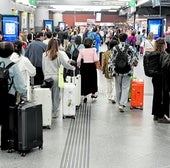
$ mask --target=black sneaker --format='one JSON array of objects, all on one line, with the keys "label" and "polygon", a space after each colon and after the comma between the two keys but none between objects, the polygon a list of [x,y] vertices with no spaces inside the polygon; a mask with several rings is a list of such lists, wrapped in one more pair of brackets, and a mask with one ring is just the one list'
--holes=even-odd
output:
[{"label": "black sneaker", "polygon": [[154,115],[153,120],[156,121],[158,120],[158,117]]},{"label": "black sneaker", "polygon": [[158,118],[158,123],[163,123],[170,124],[170,119],[168,119],[164,117],[162,118]]},{"label": "black sneaker", "polygon": [[111,100],[112,104],[116,104],[116,101],[115,100]]}]

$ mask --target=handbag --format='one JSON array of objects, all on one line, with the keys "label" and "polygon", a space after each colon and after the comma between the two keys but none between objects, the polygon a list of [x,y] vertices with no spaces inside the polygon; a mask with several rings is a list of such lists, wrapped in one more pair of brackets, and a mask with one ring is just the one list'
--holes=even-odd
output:
[{"label": "handbag", "polygon": [[41,84],[41,88],[51,88],[52,87],[54,82],[53,78],[48,78],[44,80],[42,86]]},{"label": "handbag", "polygon": [[59,62],[59,54],[58,57],[57,62],[59,67],[58,70],[58,87],[60,88],[64,88],[64,75],[63,77],[64,68]]},{"label": "handbag", "polygon": [[58,87],[60,88],[64,88],[64,82],[63,73],[64,69],[62,65],[61,64],[58,70]]}]

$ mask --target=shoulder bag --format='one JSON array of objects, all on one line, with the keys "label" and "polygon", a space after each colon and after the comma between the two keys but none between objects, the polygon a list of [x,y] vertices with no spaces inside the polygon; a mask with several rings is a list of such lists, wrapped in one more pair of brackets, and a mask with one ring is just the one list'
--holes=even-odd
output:
[{"label": "shoulder bag", "polygon": [[60,88],[64,88],[64,77],[63,76],[64,68],[60,63],[59,55],[58,54],[57,62],[59,67],[58,70],[58,87]]}]

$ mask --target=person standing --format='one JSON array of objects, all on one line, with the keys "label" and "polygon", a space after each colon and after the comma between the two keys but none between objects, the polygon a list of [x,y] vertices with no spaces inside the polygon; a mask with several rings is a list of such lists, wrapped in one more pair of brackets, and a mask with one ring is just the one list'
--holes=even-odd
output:
[{"label": "person standing", "polygon": [[93,40],[93,44],[96,49],[97,54],[99,52],[99,48],[101,43],[101,39],[98,33],[100,31],[96,28],[98,27],[94,27],[90,33],[89,31],[88,38],[91,38]]},{"label": "person standing", "polygon": [[43,54],[42,63],[42,68],[44,76],[44,79],[53,78],[54,82],[54,83],[51,89],[52,93],[52,117],[55,118],[57,117],[59,111],[60,97],[60,89],[58,86],[58,71],[61,64],[67,69],[74,70],[75,70],[75,67],[71,65],[68,57],[66,53],[63,51],[59,49],[58,40],[52,38],[49,42],[46,50]]},{"label": "person standing", "polygon": [[[22,100],[26,100],[27,98],[27,91],[22,74],[16,64],[13,64],[9,69],[9,75],[13,82],[11,83],[11,87],[8,88],[9,90],[8,94],[4,96],[1,92],[0,99],[0,107],[1,111],[0,115],[1,123],[1,150],[5,150],[9,149],[8,142],[8,141],[11,137],[10,138],[9,121],[9,106],[15,106],[16,104],[16,93],[19,93],[21,96]],[[4,62],[5,63],[5,67],[11,63],[10,57],[13,52],[13,44],[9,42],[0,42],[0,62]]]},{"label": "person standing", "polygon": [[30,32],[27,36],[28,43],[29,43],[33,42],[36,38],[36,35],[33,27],[32,29],[31,27]]},{"label": "person standing", "polygon": [[97,55],[96,48],[93,48],[93,39],[91,38],[85,38],[84,43],[85,48],[80,50],[79,53],[77,61],[77,65],[80,66],[81,82],[81,95],[85,96],[84,97],[84,103],[88,102],[87,101],[87,97],[90,93],[91,94],[91,98],[97,98],[96,92],[98,91],[97,78],[96,62],[98,62],[99,61]]},{"label": "person standing", "polygon": [[151,52],[158,52],[159,54],[154,56],[159,56],[160,58],[158,63],[159,65],[158,74],[153,77],[152,78],[153,89],[153,93],[152,110],[153,120],[157,120],[160,123],[170,123],[169,114],[169,89],[167,85],[167,83],[169,79],[168,73],[167,75],[167,70],[163,71],[163,66],[167,66],[164,64],[164,60],[168,58],[170,62],[170,57],[165,50],[166,50],[167,47],[166,42],[164,38],[158,38],[155,42],[154,47],[154,51]]},{"label": "person standing", "polygon": [[22,41],[18,40],[17,40],[13,42],[14,47],[14,51],[11,56],[10,59],[17,64],[23,76],[24,82],[27,88],[27,99],[29,100],[31,99],[29,94],[30,86],[30,77],[34,77],[36,74],[36,69],[32,64],[28,58],[23,55],[22,54]]},{"label": "person standing", "polygon": [[[127,35],[126,33],[120,33],[118,39],[119,37],[119,43],[117,46],[113,47],[113,51],[109,58],[109,62],[108,66],[109,70],[109,75],[111,76],[115,76],[115,80],[116,96],[116,102],[118,105],[119,110],[120,112],[124,112],[127,104],[128,99],[128,95],[130,84],[130,78],[133,73],[133,67],[136,66],[137,66],[138,60],[138,59],[134,51],[132,46],[126,45]],[[127,61],[125,63],[125,65],[121,70],[119,66],[122,66],[121,60],[122,57],[127,58],[123,60]],[[123,55],[120,53],[124,53]]]},{"label": "person standing", "polygon": [[34,78],[34,84],[37,85],[41,85],[43,83],[44,77],[42,70],[42,55],[45,51],[46,49],[46,45],[44,42],[43,44],[44,36],[42,32],[40,32],[36,34],[36,40],[32,42],[29,44],[27,49],[25,53],[25,56],[28,57],[28,58],[31,62],[36,68],[36,76]]},{"label": "person standing", "polygon": [[154,45],[155,41],[153,32],[150,32],[147,37],[142,43],[141,45],[144,47],[144,53],[152,51],[154,51]]},{"label": "person standing", "polygon": [[[82,44],[82,41],[81,36],[76,36],[74,43],[72,43],[70,51],[71,57],[71,58],[76,61],[77,61],[77,58],[73,58],[75,59],[72,58],[73,54],[73,53],[76,47],[77,48],[79,52],[80,50],[80,49],[84,48],[84,44]],[[77,56],[78,58],[78,55]]]},{"label": "person standing", "polygon": [[42,41],[46,44],[47,46],[48,44],[48,43],[52,37],[53,35],[51,31],[47,31],[49,32],[46,32],[46,39]]},{"label": "person standing", "polygon": [[135,47],[136,45],[136,32],[134,30],[130,33],[132,34],[127,38],[127,43],[133,47],[134,51],[136,51]]},{"label": "person standing", "polygon": [[103,58],[103,73],[105,76],[107,83],[107,96],[108,100],[110,100],[114,105],[115,101],[115,78],[110,76],[109,75],[108,63],[109,57],[112,53],[112,51],[113,47],[117,45],[118,43],[118,41],[116,40],[111,40],[108,44],[108,50],[104,53]]},{"label": "person standing", "polygon": [[141,42],[142,44],[142,38],[140,32],[141,31],[138,31],[136,37],[136,48],[138,53],[139,53]]}]

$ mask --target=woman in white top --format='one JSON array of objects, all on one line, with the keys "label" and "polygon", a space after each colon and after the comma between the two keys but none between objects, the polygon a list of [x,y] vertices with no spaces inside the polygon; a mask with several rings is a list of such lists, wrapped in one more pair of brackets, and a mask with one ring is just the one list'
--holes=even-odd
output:
[{"label": "woman in white top", "polygon": [[59,111],[60,97],[60,89],[58,86],[58,71],[61,64],[67,69],[74,70],[75,70],[75,67],[71,65],[69,59],[67,55],[64,51],[59,50],[58,41],[57,39],[51,39],[48,44],[47,47],[46,52],[43,53],[42,64],[42,68],[44,76],[44,79],[53,78],[54,82],[54,83],[51,89],[52,93],[52,117],[55,118],[56,118]]},{"label": "woman in white top", "polygon": [[27,87],[27,99],[30,100],[30,96],[29,92],[30,88],[30,77],[32,77],[36,75],[36,69],[32,64],[28,58],[23,55],[22,54],[22,41],[18,40],[17,40],[13,42],[14,47],[14,51],[10,58],[13,62],[17,63],[18,66],[20,71],[22,72],[23,77],[25,84]]},{"label": "woman in white top", "polygon": [[143,45],[144,49],[144,53],[145,52],[153,51],[154,49],[154,42],[155,44],[154,34],[151,32],[150,32],[147,37],[148,38],[141,43],[144,43],[140,45]]}]

